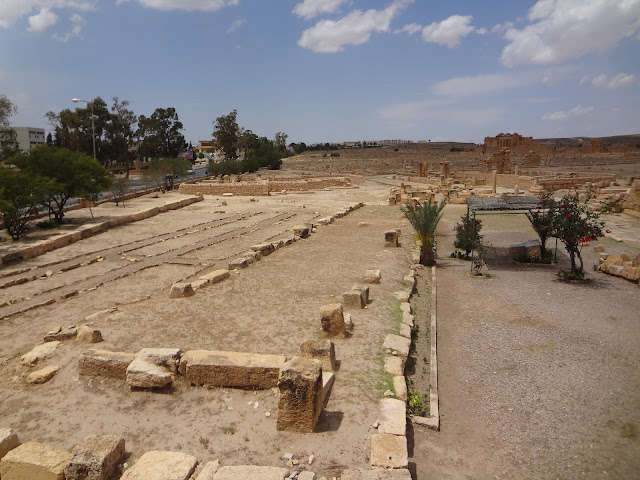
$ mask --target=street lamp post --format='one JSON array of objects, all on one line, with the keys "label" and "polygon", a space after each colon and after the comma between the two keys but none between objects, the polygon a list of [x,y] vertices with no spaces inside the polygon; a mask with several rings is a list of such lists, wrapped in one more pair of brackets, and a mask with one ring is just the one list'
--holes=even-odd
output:
[{"label": "street lamp post", "polygon": [[75,103],[82,102],[86,103],[91,109],[92,130],[93,152],[93,156],[95,160],[96,158],[96,149],[95,130],[94,115],[93,102],[91,102],[81,99],[77,98],[73,98],[71,101]]}]

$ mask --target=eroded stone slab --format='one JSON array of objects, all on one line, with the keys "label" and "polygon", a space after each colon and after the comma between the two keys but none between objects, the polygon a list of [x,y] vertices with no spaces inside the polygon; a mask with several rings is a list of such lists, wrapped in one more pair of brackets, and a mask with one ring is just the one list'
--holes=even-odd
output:
[{"label": "eroded stone slab", "polygon": [[408,460],[407,441],[405,436],[401,436],[386,434],[374,434],[372,437],[372,443],[370,461],[371,467],[376,467],[394,469],[406,469],[408,466]]},{"label": "eroded stone slab", "polygon": [[398,335],[390,334],[385,338],[383,345],[383,351],[389,354],[402,357],[406,359],[408,357],[410,346],[411,340],[407,338]]},{"label": "eroded stone slab", "polygon": [[133,354],[103,350],[90,350],[81,354],[78,365],[80,375],[99,376],[124,380],[126,379],[127,366],[136,358]]},{"label": "eroded stone slab", "polygon": [[85,325],[78,327],[77,333],[76,340],[81,343],[86,343],[90,344],[95,343],[99,343],[103,341],[103,339],[100,331],[92,327]]},{"label": "eroded stone slab", "polygon": [[26,379],[27,383],[36,384],[43,384],[47,382],[52,379],[60,368],[59,366],[55,365],[51,365],[35,371],[29,374]]},{"label": "eroded stone slab", "polygon": [[207,280],[211,284],[215,284],[220,282],[225,279],[229,278],[230,274],[229,270],[223,269],[219,269],[221,270],[216,270],[208,274],[201,276],[200,279]]},{"label": "eroded stone slab", "polygon": [[342,304],[338,303],[334,304],[329,304],[321,307],[320,312],[322,328],[330,337],[345,336],[347,330],[345,322]]},{"label": "eroded stone slab", "polygon": [[135,464],[123,474],[120,480],[188,480],[198,464],[196,457],[191,455],[179,452],[150,451],[143,454]]},{"label": "eroded stone slab", "polygon": [[334,344],[331,340],[321,339],[312,339],[304,342],[300,347],[301,357],[319,360],[322,364],[323,371],[332,371],[336,369],[336,365],[335,348]]},{"label": "eroded stone slab", "polygon": [[33,366],[35,365],[51,354],[61,345],[61,341],[51,341],[34,347],[31,351],[21,357],[21,365],[26,366]]},{"label": "eroded stone slab", "polygon": [[378,432],[382,434],[402,435],[403,437],[406,433],[406,402],[401,400],[390,398],[387,398],[380,400],[380,413],[381,417]]},{"label": "eroded stone slab", "polygon": [[139,358],[135,358],[128,366],[126,372],[126,382],[128,386],[139,388],[161,388],[169,385],[172,381],[172,375],[167,369],[163,368]]},{"label": "eroded stone slab", "polygon": [[342,472],[341,480],[412,480],[411,474],[408,469],[397,469],[391,470],[374,468],[376,469],[358,470],[346,470]]},{"label": "eroded stone slab", "polygon": [[277,386],[280,370],[284,365],[287,358],[283,355],[264,355],[248,353],[217,351],[193,350],[183,354],[180,361],[179,371],[191,384],[226,387],[251,388],[272,388]]},{"label": "eroded stone slab", "polygon": [[244,258],[239,258],[235,260],[229,264],[229,270],[240,269],[242,269],[246,268],[250,264],[250,260],[248,258],[242,257]]},{"label": "eroded stone slab", "polygon": [[215,475],[220,468],[220,464],[219,460],[214,460],[216,461],[211,461],[206,463],[196,478],[196,480],[214,480]]},{"label": "eroded stone slab", "polygon": [[288,474],[288,470],[284,468],[274,467],[268,467],[248,465],[242,466],[229,466],[221,467],[214,477],[214,480],[284,480]]},{"label": "eroded stone slab", "polygon": [[394,389],[396,393],[396,397],[400,400],[406,402],[408,395],[406,380],[404,376],[394,376],[393,383]]},{"label": "eroded stone slab", "polygon": [[386,231],[384,235],[385,241],[385,246],[388,247],[398,247],[399,245],[399,238],[398,231],[396,230],[389,230],[391,231]]},{"label": "eroded stone slab", "polygon": [[172,285],[170,293],[169,298],[180,298],[189,297],[195,295],[195,292],[191,284],[192,283],[176,283]]},{"label": "eroded stone slab", "polygon": [[310,231],[310,227],[306,225],[298,225],[293,228],[293,230],[295,235],[301,238],[307,238],[309,235]]},{"label": "eroded stone slab", "polygon": [[44,342],[60,341],[69,340],[75,338],[78,332],[77,328],[75,326],[69,327],[57,326],[46,334],[44,338]]},{"label": "eroded stone slab", "polygon": [[386,372],[391,374],[395,376],[404,376],[404,368],[405,362],[401,357],[393,356],[385,356],[385,362],[384,367]]},{"label": "eroded stone slab", "polygon": [[174,348],[146,348],[141,350],[136,354],[136,358],[163,368],[174,374],[178,374],[178,367],[180,359],[182,353],[180,349]]},{"label": "eroded stone slab", "polygon": [[125,440],[121,437],[110,435],[90,435],[82,440],[82,442],[73,448],[70,459],[64,470],[66,480],[109,480],[115,472],[117,466],[123,457],[125,452]]},{"label": "eroded stone slab", "polygon": [[351,291],[343,293],[343,303],[345,307],[350,308],[364,308],[366,302],[362,291],[358,290],[351,290]]},{"label": "eroded stone slab", "polygon": [[412,328],[408,325],[402,322],[399,326],[399,335],[403,337],[408,338],[410,339],[412,334]]},{"label": "eroded stone slab", "polygon": [[70,452],[58,449],[45,444],[34,442],[27,442],[9,451],[0,461],[0,477],[3,480],[64,480],[64,469],[71,456]]},{"label": "eroded stone slab", "polygon": [[312,433],[322,410],[323,392],[322,372],[321,361],[299,357],[295,357],[285,364],[281,371],[278,383],[280,394],[278,407],[277,430],[302,433]]}]

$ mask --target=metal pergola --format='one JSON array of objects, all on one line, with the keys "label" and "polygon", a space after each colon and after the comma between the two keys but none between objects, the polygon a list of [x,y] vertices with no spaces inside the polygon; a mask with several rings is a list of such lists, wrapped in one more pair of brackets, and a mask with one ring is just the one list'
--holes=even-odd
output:
[{"label": "metal pergola", "polygon": [[[508,214],[522,215],[531,210],[538,210],[542,208],[540,206],[541,196],[536,196],[506,195],[499,197],[469,197],[467,200],[467,215],[473,214],[474,224],[474,237],[475,235],[475,223],[476,215],[491,215],[495,214],[510,215]],[[470,270],[473,271],[473,249],[471,252],[471,261]],[[557,251],[557,238],[556,240],[556,253]]]}]

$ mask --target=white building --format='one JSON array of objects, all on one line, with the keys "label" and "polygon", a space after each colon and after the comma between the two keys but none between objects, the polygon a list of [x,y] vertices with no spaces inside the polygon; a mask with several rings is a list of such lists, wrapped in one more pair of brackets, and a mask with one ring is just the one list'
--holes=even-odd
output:
[{"label": "white building", "polygon": [[29,150],[32,147],[46,143],[45,130],[41,128],[29,127],[13,127],[13,129],[16,133],[17,138],[16,139],[19,145],[20,150],[25,151]]}]

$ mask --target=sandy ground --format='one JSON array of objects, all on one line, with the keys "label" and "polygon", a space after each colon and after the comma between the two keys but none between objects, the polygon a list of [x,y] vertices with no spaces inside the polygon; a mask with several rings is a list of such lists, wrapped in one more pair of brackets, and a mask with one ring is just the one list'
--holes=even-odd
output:
[{"label": "sandy ground", "polygon": [[[388,187],[401,182],[378,175],[357,188],[269,197],[206,198],[203,202],[120,227],[0,271],[29,268],[28,275],[54,274],[0,290],[0,316],[0,426],[12,426],[23,441],[36,440],[68,449],[92,432],[124,435],[132,464],[147,449],[176,450],[196,455],[201,462],[219,458],[224,466],[246,463],[280,466],[284,452],[318,457],[312,469],[319,475],[338,476],[344,468],[367,468],[372,425],[378,418],[378,402],[387,386],[382,368],[381,346],[385,335],[396,330],[394,291],[399,290],[409,267],[410,229],[397,207],[387,206]],[[524,218],[485,217],[485,240],[497,257],[487,259],[491,278],[474,279],[467,276],[468,263],[447,258],[453,242],[452,229],[465,207],[450,205],[440,225],[438,271],[440,433],[409,425],[410,465],[414,479],[555,478],[640,478],[640,368],[639,286],[589,270],[592,281],[588,286],[560,284],[550,269],[512,266],[501,260],[500,253],[510,243],[535,238]],[[365,269],[381,268],[384,280],[371,288],[372,303],[364,310],[351,311],[356,328],[353,337],[335,342],[341,369],[315,435],[299,435],[275,431],[278,392],[193,388],[181,382],[162,392],[132,391],[121,382],[77,376],[77,359],[88,346],[68,342],[41,364],[63,367],[49,383],[37,386],[24,383],[30,369],[19,365],[20,356],[38,344],[53,326],[83,323],[85,316],[107,309],[114,309],[91,320],[106,340],[98,347],[134,353],[144,347],[201,348],[296,355],[303,340],[320,336],[319,306],[340,300],[341,294],[360,281]],[[319,230],[309,238],[284,248],[189,299],[168,299],[169,286],[225,266],[252,245],[285,237],[296,224],[313,221],[362,200],[367,206]],[[613,235],[600,241],[610,253],[639,251],[640,221],[614,215],[608,221]],[[120,209],[107,205],[94,210],[96,218],[128,213],[162,200],[143,197]],[[402,227],[402,249],[384,249],[383,231]],[[16,311],[51,299],[57,302],[15,315]],[[586,248],[585,266],[597,262],[597,254]],[[317,165],[295,164],[297,169],[313,170]],[[66,267],[85,262],[89,264],[62,272]],[[560,249],[560,265],[568,261]],[[389,167],[382,158],[379,170]]]}]

